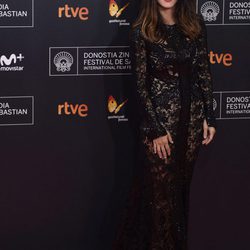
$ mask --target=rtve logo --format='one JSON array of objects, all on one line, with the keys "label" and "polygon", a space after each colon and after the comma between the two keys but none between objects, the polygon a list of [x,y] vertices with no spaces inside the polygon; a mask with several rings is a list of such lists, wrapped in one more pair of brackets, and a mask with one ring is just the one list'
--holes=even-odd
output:
[{"label": "rtve logo", "polygon": [[75,116],[86,117],[88,114],[88,106],[85,104],[69,104],[68,102],[64,102],[64,104],[59,104],[58,107],[58,115]]},{"label": "rtve logo", "polygon": [[89,16],[89,9],[86,7],[72,7],[67,4],[66,3],[63,7],[59,7],[58,10],[58,17],[61,18],[69,18],[67,19],[76,18],[74,19],[78,18],[83,21],[88,20]]},{"label": "rtve logo", "polygon": [[210,51],[209,56],[211,65],[212,64],[222,64],[227,67],[233,66],[232,65],[233,59],[232,54],[228,53],[216,53],[212,51]]}]

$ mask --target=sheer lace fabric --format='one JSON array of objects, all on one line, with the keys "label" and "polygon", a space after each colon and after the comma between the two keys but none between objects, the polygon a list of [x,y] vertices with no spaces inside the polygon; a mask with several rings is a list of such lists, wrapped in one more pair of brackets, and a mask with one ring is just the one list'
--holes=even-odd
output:
[{"label": "sheer lace fabric", "polygon": [[[213,87],[207,48],[206,26],[201,16],[200,18],[202,30],[197,40],[190,40],[181,30],[177,24],[171,25],[159,24],[161,29],[165,36],[164,42],[160,44],[150,42],[142,37],[139,26],[131,32],[131,52],[137,93],[139,98],[141,115],[140,133],[140,140],[142,160],[139,164],[143,164],[142,170],[133,181],[127,200],[126,206],[123,212],[114,244],[112,249],[121,250],[187,250],[187,232],[189,191],[194,165],[197,158],[203,135],[203,121],[205,117],[209,126],[217,127],[213,111]],[[166,135],[168,130],[173,138],[174,143],[170,144],[171,154],[166,163],[153,152],[152,140],[160,136]]]}]

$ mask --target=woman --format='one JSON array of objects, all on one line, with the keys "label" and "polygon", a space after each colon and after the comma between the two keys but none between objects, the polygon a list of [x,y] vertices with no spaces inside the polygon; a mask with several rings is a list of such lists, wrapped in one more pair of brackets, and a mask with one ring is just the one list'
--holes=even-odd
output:
[{"label": "woman", "polygon": [[189,189],[194,165],[201,145],[207,145],[213,140],[216,130],[216,122],[213,111],[213,87],[207,48],[206,26],[201,15],[195,13],[195,0],[143,0],[140,14],[133,26],[131,34],[131,53],[137,93],[140,103],[141,113],[140,136],[143,153],[143,170],[138,175],[133,184],[116,238],[114,248],[118,250],[182,250],[187,249],[187,233],[188,211]]}]

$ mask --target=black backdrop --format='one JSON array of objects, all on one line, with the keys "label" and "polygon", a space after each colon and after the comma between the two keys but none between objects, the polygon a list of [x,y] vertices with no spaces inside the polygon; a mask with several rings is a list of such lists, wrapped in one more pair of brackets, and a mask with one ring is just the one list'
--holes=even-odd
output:
[{"label": "black backdrop", "polygon": [[[109,10],[109,0],[95,1],[0,0],[0,30],[1,34],[0,69],[1,78],[0,95],[1,164],[0,173],[0,250],[25,249],[110,250],[119,215],[135,170],[136,142],[136,111],[133,101],[133,89],[131,85],[130,66],[128,52],[128,30],[138,11],[138,1],[131,2],[118,17],[112,16]],[[209,51],[215,54],[211,59],[215,93],[214,106],[218,121],[218,128],[216,137],[212,145],[202,148],[193,179],[191,197],[190,232],[190,249],[195,250],[246,250],[250,248],[249,212],[250,207],[249,194],[250,190],[249,125],[249,100],[250,96],[249,45],[250,34],[249,23],[249,1],[217,0],[197,2],[197,11],[212,14],[206,17]],[[61,17],[58,16],[58,10],[66,5],[74,8],[69,11],[61,10]],[[120,10],[128,1],[117,1]],[[86,8],[89,13],[78,17],[79,11],[85,14]]]}]

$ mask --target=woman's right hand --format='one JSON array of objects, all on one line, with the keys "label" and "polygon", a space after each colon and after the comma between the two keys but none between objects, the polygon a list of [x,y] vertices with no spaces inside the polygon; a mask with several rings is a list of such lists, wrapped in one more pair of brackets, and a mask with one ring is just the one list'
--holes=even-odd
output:
[{"label": "woman's right hand", "polygon": [[168,131],[167,135],[163,136],[160,137],[153,140],[153,146],[155,155],[157,152],[158,156],[162,159],[165,159],[165,163],[167,163],[167,157],[171,155],[171,150],[169,145],[169,141],[170,143],[174,143],[172,139],[171,135]]}]

